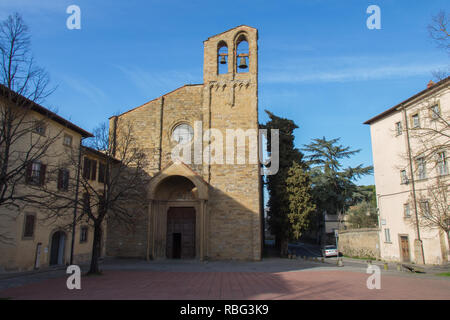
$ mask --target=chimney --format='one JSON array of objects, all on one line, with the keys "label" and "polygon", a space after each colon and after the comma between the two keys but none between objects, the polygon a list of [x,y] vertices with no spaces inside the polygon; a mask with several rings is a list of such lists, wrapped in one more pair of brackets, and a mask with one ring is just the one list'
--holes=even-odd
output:
[{"label": "chimney", "polygon": [[427,88],[431,88],[435,83],[431,80],[430,80],[427,86]]}]

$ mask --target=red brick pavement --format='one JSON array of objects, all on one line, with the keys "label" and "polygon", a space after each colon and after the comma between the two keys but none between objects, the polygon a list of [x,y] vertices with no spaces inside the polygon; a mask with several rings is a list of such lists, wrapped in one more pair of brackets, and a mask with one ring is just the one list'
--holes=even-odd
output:
[{"label": "red brick pavement", "polygon": [[224,299],[249,299],[268,300],[287,299],[291,300],[304,299],[415,299],[450,299],[450,281],[444,278],[440,279],[418,278],[401,276],[381,275],[381,290],[369,290],[366,286],[366,282],[369,275],[357,272],[341,271],[311,271],[268,273],[264,272],[169,272],[147,271],[105,271],[103,276],[82,277],[82,290],[67,290],[66,285],[66,278],[51,279],[23,286],[0,291],[0,298],[27,299],[150,299],[154,300],[169,299],[215,300]]}]

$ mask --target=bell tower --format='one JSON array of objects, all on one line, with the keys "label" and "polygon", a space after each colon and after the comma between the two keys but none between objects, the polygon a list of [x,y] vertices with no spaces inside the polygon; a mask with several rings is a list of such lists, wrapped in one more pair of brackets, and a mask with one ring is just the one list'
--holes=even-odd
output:
[{"label": "bell tower", "polygon": [[240,80],[249,80],[256,84],[258,72],[258,44],[257,46],[258,34],[257,29],[243,25],[211,37],[204,41],[204,69],[203,76],[205,85],[210,82],[214,82]]},{"label": "bell tower", "polygon": [[[261,256],[261,245],[262,237],[261,220],[262,214],[261,202],[260,165],[250,161],[250,151],[259,153],[259,144],[250,145],[250,137],[245,138],[246,163],[225,161],[228,150],[225,146],[229,130],[239,130],[239,135],[244,132],[258,132],[258,32],[255,28],[242,25],[209,38],[204,42],[203,95],[203,130],[213,129],[222,133],[224,146],[223,151],[224,163],[220,164],[210,160],[208,165],[203,165],[203,177],[210,185],[209,216],[209,231],[208,256],[213,258],[230,257],[241,259],[259,260]],[[236,143],[233,156],[237,154],[238,148]],[[228,239],[229,243],[224,246],[223,239]],[[204,150],[207,145],[204,141]]]}]

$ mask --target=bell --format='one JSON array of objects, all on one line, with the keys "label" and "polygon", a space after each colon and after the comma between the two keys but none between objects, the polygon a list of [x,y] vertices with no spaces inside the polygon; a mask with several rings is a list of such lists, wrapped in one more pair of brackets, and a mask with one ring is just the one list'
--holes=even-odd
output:
[{"label": "bell", "polygon": [[226,60],[225,56],[221,56],[220,59],[220,64],[226,64],[227,63]]},{"label": "bell", "polygon": [[241,69],[245,69],[248,68],[245,57],[241,57],[240,60],[239,66],[237,66]]}]

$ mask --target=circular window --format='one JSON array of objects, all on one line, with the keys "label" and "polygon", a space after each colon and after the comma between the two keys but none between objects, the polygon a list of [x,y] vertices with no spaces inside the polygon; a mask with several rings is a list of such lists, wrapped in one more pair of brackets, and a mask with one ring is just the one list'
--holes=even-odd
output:
[{"label": "circular window", "polygon": [[184,144],[188,143],[193,139],[194,133],[193,128],[188,124],[183,123],[175,127],[172,133],[172,140],[180,144]]}]

